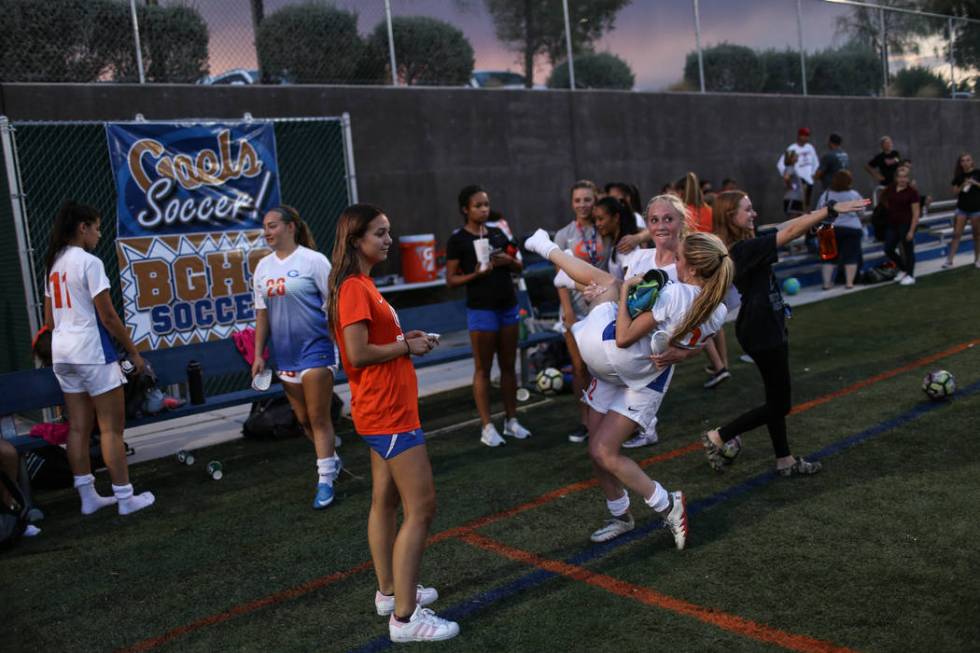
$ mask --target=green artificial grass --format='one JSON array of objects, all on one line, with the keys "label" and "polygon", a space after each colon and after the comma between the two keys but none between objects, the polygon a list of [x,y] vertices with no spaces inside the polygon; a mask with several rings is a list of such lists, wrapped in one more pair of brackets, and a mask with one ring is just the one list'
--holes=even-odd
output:
[{"label": "green artificial grass", "polygon": [[[305,440],[227,443],[198,452],[194,467],[165,458],[131,468],[135,487],[155,491],[157,505],[124,519],[109,510],[82,518],[74,490],[43,493],[37,498],[47,513],[42,535],[0,555],[0,650],[100,651],[121,649],[192,625],[149,651],[343,651],[364,646],[387,632],[385,619],[373,613],[374,578],[370,568],[326,585],[321,579],[367,562],[366,517],[370,499],[369,455],[345,422],[344,468],[333,507],[317,513],[310,508],[315,481],[313,448]],[[826,458],[824,472],[812,478],[770,480],[692,516],[690,546],[680,553],[662,528],[579,565],[593,572],[779,630],[866,651],[961,651],[976,647],[980,598],[977,507],[980,460],[975,444],[980,395],[972,393]],[[586,650],[758,651],[782,647],[571,579],[557,576],[494,603],[483,596],[533,573],[536,568],[451,537],[427,549],[422,580],[439,588],[437,610],[479,599],[489,602],[461,621],[462,634],[452,642],[403,648],[463,651],[563,651]],[[977,271],[962,269],[921,278],[914,288],[890,286],[797,308],[790,323],[794,405],[811,400],[978,337]],[[576,404],[569,394],[546,400],[535,395],[521,418],[535,435],[493,450],[479,444],[479,425],[446,429],[476,416],[467,388],[422,400],[423,427],[438,434],[428,440],[439,504],[433,534],[518,506],[543,494],[592,477],[585,446],[568,443],[565,436],[576,425]],[[788,418],[793,453],[803,456],[915,409],[927,401],[918,385],[929,369],[950,369],[962,388],[980,380],[980,347],[973,347],[872,384]],[[753,366],[737,362],[738,346],[729,330],[733,380],[706,391],[700,357],[678,369],[659,416],[660,444],[628,453],[640,460],[695,443],[699,434],[761,401],[761,383]],[[478,528],[478,534],[553,561],[568,560],[590,549],[588,535],[606,519],[604,500],[593,486]],[[740,459],[724,475],[711,472],[699,451],[654,463],[646,471],[670,489],[682,489],[692,505],[771,470],[773,453],[762,428],[747,435]],[[657,519],[638,497],[631,497],[638,528]],[[223,461],[225,478],[212,482],[203,469],[211,458]],[[101,473],[97,483],[105,493],[109,480]]]}]

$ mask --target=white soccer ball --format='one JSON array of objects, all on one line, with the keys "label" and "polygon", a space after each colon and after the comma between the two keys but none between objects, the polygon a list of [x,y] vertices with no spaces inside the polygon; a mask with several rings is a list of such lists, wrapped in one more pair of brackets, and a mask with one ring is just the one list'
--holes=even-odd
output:
[{"label": "white soccer ball", "polygon": [[546,395],[554,395],[559,393],[562,389],[564,385],[564,379],[562,374],[558,369],[552,368],[546,368],[538,373],[536,377],[536,386],[539,391]]},{"label": "white soccer ball", "polygon": [[922,389],[929,398],[935,401],[945,400],[955,392],[956,388],[955,379],[951,373],[945,370],[936,370],[926,375],[923,380]]}]

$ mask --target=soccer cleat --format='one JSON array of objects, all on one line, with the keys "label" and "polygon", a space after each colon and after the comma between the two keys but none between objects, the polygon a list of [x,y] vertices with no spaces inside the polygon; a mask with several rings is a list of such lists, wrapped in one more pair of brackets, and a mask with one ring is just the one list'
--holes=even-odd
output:
[{"label": "soccer cleat", "polygon": [[655,431],[652,433],[644,432],[630,439],[623,443],[622,447],[627,449],[638,448],[655,444],[658,442],[658,437]]},{"label": "soccer cleat", "polygon": [[809,462],[800,457],[795,457],[794,463],[790,466],[781,469],[777,469],[778,474],[785,477],[812,475],[818,473],[822,468],[821,462]]},{"label": "soccer cleat", "polygon": [[720,448],[712,442],[708,435],[708,432],[702,432],[701,439],[709,465],[712,469],[718,472],[724,471],[725,460]]},{"label": "soccer cleat", "polygon": [[720,449],[720,453],[723,458],[723,462],[728,465],[732,464],[741,452],[742,444],[740,436],[735,436],[734,438],[724,443]]},{"label": "soccer cleat", "polygon": [[580,443],[585,442],[588,438],[588,430],[583,426],[581,426],[568,435],[568,440],[573,443]]},{"label": "soccer cleat", "polygon": [[459,634],[459,627],[457,623],[439,617],[431,610],[418,604],[409,622],[405,623],[398,621],[393,612],[389,619],[389,634],[392,642],[440,641],[450,639]]},{"label": "soccer cleat", "polygon": [[627,307],[630,315],[633,319],[640,314],[651,309],[655,303],[660,291],[668,281],[668,276],[663,270],[651,269],[644,276],[642,281],[630,289],[627,298]]},{"label": "soccer cleat", "polygon": [[906,275],[899,281],[899,285],[906,286],[915,285],[916,281],[915,277],[910,275]]},{"label": "soccer cleat", "polygon": [[541,229],[537,229],[530,237],[525,240],[524,245],[525,249],[535,253],[543,258],[548,259],[549,254],[558,247],[550,238],[545,230]]},{"label": "soccer cleat", "polygon": [[652,339],[652,353],[655,355],[665,352],[670,346],[670,336],[668,332],[661,330],[654,332]]},{"label": "soccer cleat", "polygon": [[611,540],[632,530],[635,528],[635,522],[631,514],[627,512],[625,515],[608,519],[603,526],[591,534],[590,538],[591,542],[600,543]]},{"label": "soccer cleat", "polygon": [[671,501],[670,507],[664,517],[665,526],[670,530],[674,537],[676,548],[682,551],[685,547],[688,534],[688,523],[685,498],[681,491],[677,491],[670,493]]},{"label": "soccer cleat", "polygon": [[[394,611],[395,607],[395,597],[383,594],[379,591],[376,591],[375,600],[375,606],[378,615],[383,616],[391,615]],[[436,589],[419,584],[417,587],[416,600],[418,606],[424,607],[430,605],[438,599],[438,593]]]},{"label": "soccer cleat", "polygon": [[506,419],[504,424],[503,435],[516,438],[517,439],[525,439],[531,436],[531,432],[520,424],[516,418],[517,417]]},{"label": "soccer cleat", "polygon": [[711,389],[715,387],[731,377],[731,373],[725,368],[713,374],[711,378],[706,381],[703,385],[704,388]]},{"label": "soccer cleat", "polygon": [[319,510],[327,507],[334,501],[334,490],[332,485],[327,483],[319,483],[317,486],[317,490],[313,504],[313,508]]},{"label": "soccer cleat", "polygon": [[482,434],[480,439],[483,444],[489,447],[496,447],[505,444],[505,441],[498,432],[492,423],[490,423],[483,427]]}]

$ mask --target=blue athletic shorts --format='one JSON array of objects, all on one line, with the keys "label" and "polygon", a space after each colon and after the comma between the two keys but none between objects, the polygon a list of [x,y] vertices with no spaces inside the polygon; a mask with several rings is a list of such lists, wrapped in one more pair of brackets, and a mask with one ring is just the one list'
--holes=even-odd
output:
[{"label": "blue athletic shorts", "polygon": [[469,331],[474,331],[493,332],[500,331],[502,327],[510,326],[518,323],[519,317],[518,308],[516,305],[506,309],[496,310],[467,308],[467,323]]},{"label": "blue athletic shorts", "polygon": [[973,219],[980,218],[980,211],[974,212],[963,211],[963,210],[957,208],[956,213],[956,217],[964,217],[968,219]]},{"label": "blue athletic shorts", "polygon": [[403,452],[414,447],[425,443],[424,432],[419,428],[412,431],[388,435],[374,435],[362,436],[365,442],[385,460],[389,460]]}]

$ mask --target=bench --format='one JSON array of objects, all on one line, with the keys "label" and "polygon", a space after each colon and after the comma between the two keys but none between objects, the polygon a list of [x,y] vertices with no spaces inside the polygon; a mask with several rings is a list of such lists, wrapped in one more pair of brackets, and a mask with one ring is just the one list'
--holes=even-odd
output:
[{"label": "bench", "polygon": [[[156,373],[160,388],[186,383],[186,365],[194,359],[201,364],[206,387],[217,377],[238,374],[243,378],[237,385],[246,385],[250,369],[230,339],[189,345],[147,352],[143,355]],[[12,415],[62,405],[62,392],[50,367],[0,374],[0,416],[7,421]],[[404,331],[417,329],[428,332],[448,333],[467,330],[465,301],[457,300],[397,310]],[[187,402],[183,406],[137,419],[127,419],[127,428],[197,414],[248,403],[282,394],[282,386],[277,384],[265,392],[258,392],[249,387],[208,395],[204,403],[197,405]],[[412,359],[416,369],[469,358],[472,354],[469,342],[441,345],[425,356]],[[549,331],[529,334],[519,345],[522,367],[521,385],[527,385],[526,350],[547,341],[562,339],[559,334]],[[44,439],[23,435],[12,435],[5,438],[22,451],[44,445]],[[530,310],[526,293],[522,292],[518,296],[522,307]],[[341,369],[335,380],[336,385],[346,382],[346,376]]]}]

